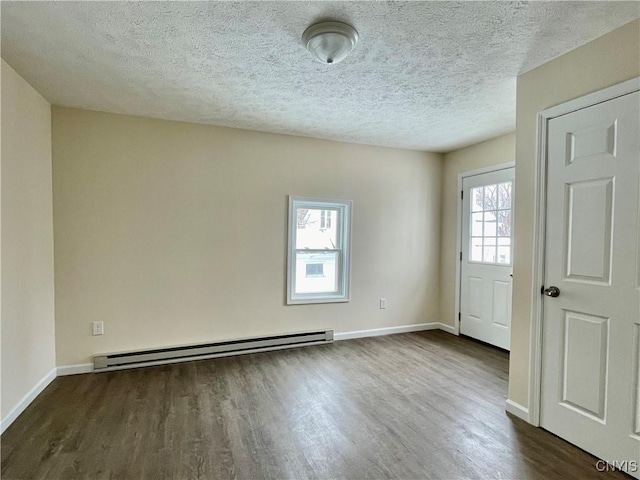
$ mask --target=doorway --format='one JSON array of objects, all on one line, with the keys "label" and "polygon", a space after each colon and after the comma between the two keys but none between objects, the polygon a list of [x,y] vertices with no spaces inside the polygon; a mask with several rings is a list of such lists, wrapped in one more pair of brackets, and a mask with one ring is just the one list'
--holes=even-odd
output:
[{"label": "doorway", "polygon": [[637,79],[553,108],[540,114],[542,155],[540,162],[544,180],[540,204],[542,223],[538,224],[538,243],[542,253],[538,266],[538,314],[533,317],[534,342],[532,352],[539,355],[538,361],[532,361],[532,422],[640,479],[640,190],[640,96]]}]

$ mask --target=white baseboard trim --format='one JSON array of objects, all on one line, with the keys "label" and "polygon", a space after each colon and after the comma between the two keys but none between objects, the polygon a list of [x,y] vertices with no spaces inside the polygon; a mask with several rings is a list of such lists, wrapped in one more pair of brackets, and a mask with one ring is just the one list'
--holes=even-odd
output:
[{"label": "white baseboard trim", "polygon": [[[455,335],[455,329],[451,326],[436,322],[426,323],[392,327],[388,327],[348,332],[334,333],[334,340],[337,341],[351,339],[394,334],[439,329]],[[94,370],[92,362],[85,364],[80,364],[61,366],[57,366],[57,376],[63,376],[79,374],[92,373]],[[165,362],[159,363],[164,364]]]},{"label": "white baseboard trim", "polygon": [[93,364],[89,363],[87,364],[81,364],[61,366],[57,367],[57,376],[63,376],[79,374],[89,373],[93,372]]},{"label": "white baseboard trim", "polygon": [[4,432],[18,417],[35,399],[57,376],[57,369],[54,368],[42,378],[18,403],[0,422],[0,434]]},{"label": "white baseboard trim", "polygon": [[[93,372],[93,364],[89,363],[85,364],[80,364],[60,366],[53,369],[34,386],[9,413],[0,423],[0,434],[4,432],[15,420],[47,386],[58,376],[64,376],[89,373]],[[431,323],[426,323],[364,330],[338,333],[334,334],[334,340],[337,341],[351,339],[413,332],[439,329],[455,335],[455,329],[451,326],[437,322]],[[514,403],[519,408],[525,412],[526,417],[521,417],[521,413],[510,412],[528,421],[528,410]],[[507,402],[507,411],[511,411],[509,405],[509,399]]]},{"label": "white baseboard trim", "polygon": [[437,328],[441,330],[454,335],[458,335],[454,326],[449,325],[441,323],[437,323],[438,327]]},{"label": "white baseboard trim", "polygon": [[406,333],[420,331],[440,329],[450,333],[454,333],[453,327],[436,322],[426,323],[392,327],[388,327],[356,331],[336,333],[334,335],[334,340],[338,341],[359,338],[388,335],[402,333]]},{"label": "white baseboard trim", "polygon": [[507,399],[505,408],[507,412],[529,423],[529,409],[509,399]]}]

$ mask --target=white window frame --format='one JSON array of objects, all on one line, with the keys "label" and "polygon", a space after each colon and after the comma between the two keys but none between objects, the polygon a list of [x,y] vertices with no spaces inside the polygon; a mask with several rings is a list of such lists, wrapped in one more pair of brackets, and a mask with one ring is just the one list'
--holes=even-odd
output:
[{"label": "white window frame", "polygon": [[[290,195],[288,213],[288,243],[287,266],[287,305],[304,304],[350,302],[350,270],[352,201],[294,196]],[[338,210],[337,227],[340,248],[331,251],[338,253],[337,281],[338,285],[337,293],[295,293],[296,269],[296,260],[297,216],[295,211],[299,208],[304,208],[320,210]]]}]

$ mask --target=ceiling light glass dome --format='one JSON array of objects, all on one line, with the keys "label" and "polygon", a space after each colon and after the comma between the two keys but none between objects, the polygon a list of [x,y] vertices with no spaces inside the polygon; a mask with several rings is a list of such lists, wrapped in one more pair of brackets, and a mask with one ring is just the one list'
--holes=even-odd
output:
[{"label": "ceiling light glass dome", "polygon": [[325,64],[336,64],[343,60],[353,49],[356,45],[358,40],[358,33],[352,26],[339,22],[322,22],[308,27],[303,34],[302,38],[306,47],[317,60]]}]

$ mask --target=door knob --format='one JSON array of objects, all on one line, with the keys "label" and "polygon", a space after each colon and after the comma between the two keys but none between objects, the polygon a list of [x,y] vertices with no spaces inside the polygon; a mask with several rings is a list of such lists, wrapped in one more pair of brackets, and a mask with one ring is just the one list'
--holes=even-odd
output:
[{"label": "door knob", "polygon": [[558,297],[560,294],[560,289],[555,286],[551,286],[545,289],[544,288],[543,294],[550,297]]}]

